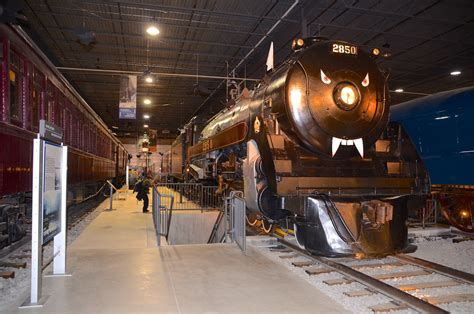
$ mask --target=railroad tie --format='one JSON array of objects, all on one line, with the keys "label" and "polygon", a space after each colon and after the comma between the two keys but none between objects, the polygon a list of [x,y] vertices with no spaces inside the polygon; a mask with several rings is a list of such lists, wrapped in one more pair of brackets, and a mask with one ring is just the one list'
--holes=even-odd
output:
[{"label": "railroad tie", "polygon": [[316,275],[328,273],[333,272],[333,270],[328,268],[320,267],[312,267],[305,270],[305,272],[309,275]]},{"label": "railroad tie", "polygon": [[417,271],[397,272],[392,273],[380,274],[372,276],[374,278],[380,280],[384,280],[398,278],[414,277],[432,274],[434,272],[423,270],[419,270]]},{"label": "railroad tie", "polygon": [[326,284],[330,286],[336,285],[347,284],[354,282],[355,281],[349,278],[344,277],[342,278],[337,279],[333,279],[322,281]]},{"label": "railroad tie", "polygon": [[432,304],[441,304],[445,303],[462,302],[470,302],[474,301],[474,293],[465,293],[461,294],[457,294],[447,295],[428,297],[424,297],[422,298],[423,300]]},{"label": "railroad tie", "polygon": [[315,262],[311,261],[295,261],[297,262],[292,262],[292,265],[296,267],[300,267],[299,268],[311,266],[316,264]]},{"label": "railroad tie", "polygon": [[403,262],[393,261],[395,262],[383,263],[376,263],[368,264],[350,265],[346,265],[354,269],[369,268],[377,268],[384,267],[388,266],[395,267],[405,266],[407,264]]},{"label": "railroad tie", "polygon": [[289,253],[294,252],[293,250],[286,248],[282,248],[278,249],[270,249],[270,252],[285,253]]},{"label": "railroad tie", "polygon": [[[460,282],[453,280],[447,280],[449,281],[427,282],[423,282],[414,284],[398,285],[393,286],[405,292],[415,290],[433,288],[448,287],[453,286],[460,285]],[[357,297],[370,295],[376,293],[368,289],[362,289],[360,290],[356,290],[343,293],[350,297]]]},{"label": "railroad tie", "polygon": [[9,258],[16,259],[20,259],[31,258],[31,254],[21,254],[19,255],[12,256]]},{"label": "railroad tie", "polygon": [[26,268],[26,262],[16,262],[4,261],[0,261],[0,267],[4,267],[21,268]]},{"label": "railroad tie", "polygon": [[458,243],[467,241],[471,241],[474,240],[474,238],[456,238],[452,239],[453,244],[454,243]]},{"label": "railroad tie", "polygon": [[406,309],[409,307],[405,304],[403,304],[392,301],[393,302],[384,303],[369,307],[372,311],[377,313],[384,312],[394,311]]},{"label": "railroad tie", "polygon": [[422,289],[435,288],[445,287],[456,286],[461,284],[461,282],[454,280],[446,280],[448,281],[427,282],[423,282],[414,284],[400,285],[396,285],[397,288],[403,291],[410,291]]},{"label": "railroad tie", "polygon": [[15,272],[13,271],[1,271],[0,273],[0,277],[5,279],[14,278],[15,276]]},{"label": "railroad tie", "polygon": [[351,297],[359,297],[373,295],[375,292],[367,288],[366,289],[358,290],[354,291],[344,292],[345,295]]},{"label": "railroad tie", "polygon": [[296,258],[300,256],[299,254],[295,253],[291,254],[285,255],[280,255],[279,258],[282,259],[287,259]]}]

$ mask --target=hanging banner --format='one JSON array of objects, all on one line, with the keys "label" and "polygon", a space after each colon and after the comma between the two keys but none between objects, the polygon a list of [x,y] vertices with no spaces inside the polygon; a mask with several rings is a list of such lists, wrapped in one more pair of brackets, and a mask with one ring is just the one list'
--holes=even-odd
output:
[{"label": "hanging banner", "polygon": [[119,114],[119,119],[136,119],[136,107],[137,85],[137,76],[129,75],[131,76],[125,75],[126,76],[121,76],[120,81],[120,91]]},{"label": "hanging banner", "polygon": [[148,129],[147,132],[149,139],[149,151],[152,152],[156,152],[157,150],[157,130],[155,129]]}]

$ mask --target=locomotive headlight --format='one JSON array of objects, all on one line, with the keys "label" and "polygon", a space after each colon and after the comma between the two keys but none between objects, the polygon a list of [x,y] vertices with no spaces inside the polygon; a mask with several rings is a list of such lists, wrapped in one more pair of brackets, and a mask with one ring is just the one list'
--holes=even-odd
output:
[{"label": "locomotive headlight", "polygon": [[358,90],[356,86],[348,82],[344,82],[337,85],[334,90],[334,101],[341,109],[346,110],[350,110],[356,107],[359,103],[360,99],[360,95]]},{"label": "locomotive headlight", "polygon": [[353,87],[346,86],[341,89],[341,100],[346,104],[350,106],[354,104],[356,100],[356,92]]}]

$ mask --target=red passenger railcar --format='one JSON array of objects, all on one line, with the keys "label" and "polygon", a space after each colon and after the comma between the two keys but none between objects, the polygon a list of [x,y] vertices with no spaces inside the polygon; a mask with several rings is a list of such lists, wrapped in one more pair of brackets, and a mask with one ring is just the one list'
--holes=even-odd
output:
[{"label": "red passenger railcar", "polygon": [[32,141],[38,131],[40,119],[48,120],[64,129],[64,143],[69,146],[68,167],[68,200],[80,200],[108,179],[123,180],[128,154],[121,143],[116,139],[103,122],[23,31],[18,26],[0,25],[0,194],[0,198],[7,196],[20,195],[31,191],[32,177]]}]

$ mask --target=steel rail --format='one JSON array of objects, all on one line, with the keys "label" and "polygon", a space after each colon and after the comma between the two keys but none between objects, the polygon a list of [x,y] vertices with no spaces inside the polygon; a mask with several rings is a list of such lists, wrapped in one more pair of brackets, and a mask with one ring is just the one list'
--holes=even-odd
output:
[{"label": "steel rail", "polygon": [[344,275],[349,277],[386,296],[410,307],[422,313],[450,313],[442,309],[427,302],[417,298],[392,286],[385,283],[370,276],[355,270],[347,266],[327,259],[323,257],[314,256],[293,244],[279,238],[277,238],[281,244],[305,256],[329,267]]},{"label": "steel rail", "polygon": [[429,261],[415,257],[404,254],[398,254],[392,256],[398,259],[409,263],[413,265],[432,270],[438,273],[452,278],[457,279],[469,284],[474,284],[474,274],[468,273],[442,265]]}]

